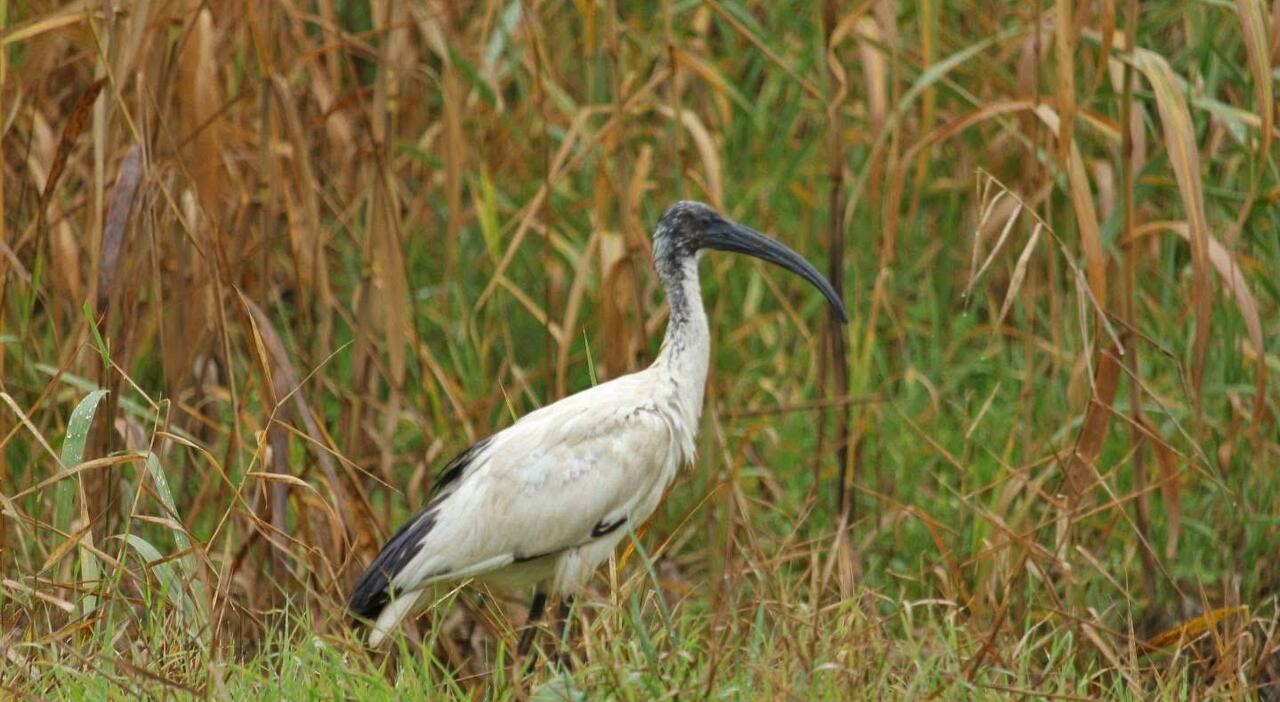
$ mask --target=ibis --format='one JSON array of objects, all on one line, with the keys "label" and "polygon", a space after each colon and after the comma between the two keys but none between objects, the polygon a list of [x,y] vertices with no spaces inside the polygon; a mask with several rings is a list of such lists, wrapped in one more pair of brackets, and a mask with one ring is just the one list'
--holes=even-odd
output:
[{"label": "ibis", "polygon": [[605,382],[526,414],[509,427],[476,443],[445,465],[434,482],[431,499],[392,536],[357,581],[348,603],[349,614],[372,625],[368,645],[376,648],[436,585],[469,580],[504,590],[533,587],[533,600],[517,651],[526,655],[535,622],[542,616],[549,593],[560,600],[561,629],[572,597],[629,532],[644,523],[655,510],[680,467],[692,464],[709,362],[710,334],[699,283],[698,262],[705,250],[736,252],[777,264],[816,286],[843,322],[848,318],[836,289],[809,263],[792,249],[697,202],[683,201],[671,205],[659,219],[652,240],[653,265],[665,289],[670,314],[660,352],[649,368]]}]

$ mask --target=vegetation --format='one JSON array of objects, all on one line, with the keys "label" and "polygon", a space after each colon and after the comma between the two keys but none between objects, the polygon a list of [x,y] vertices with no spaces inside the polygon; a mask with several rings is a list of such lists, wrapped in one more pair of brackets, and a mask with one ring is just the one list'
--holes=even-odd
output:
[{"label": "vegetation", "polygon": [[[1259,0],[849,3],[746,0],[416,2],[333,0],[228,3],[0,1],[0,659],[0,696],[81,699],[170,698],[763,699],[1280,699],[1280,449],[1274,412],[1280,381],[1280,211],[1275,84],[1280,75],[1280,5]],[[840,328],[804,282],[744,259],[711,255],[701,264],[715,344],[697,463],[576,606],[568,672],[550,665],[550,635],[530,676],[510,662],[523,595],[448,591],[386,652],[368,652],[341,610],[349,585],[388,533],[428,497],[431,473],[451,455],[539,405],[648,363],[661,339],[665,310],[649,261],[649,230],[669,201],[700,198],[835,271],[854,321]]]}]

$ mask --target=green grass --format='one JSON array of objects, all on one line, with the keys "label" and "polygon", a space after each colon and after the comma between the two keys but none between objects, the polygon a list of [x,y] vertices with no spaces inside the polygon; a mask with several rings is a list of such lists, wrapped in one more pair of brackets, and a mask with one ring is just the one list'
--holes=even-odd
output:
[{"label": "green grass", "polygon": [[[325,0],[208,16],[161,4],[107,19],[56,4],[0,1],[0,196],[0,697],[304,699],[1279,699],[1280,486],[1274,410],[1280,374],[1280,180],[1264,102],[1249,36],[1277,41],[1254,2],[1142,2],[1133,34],[1149,55],[1123,84],[1133,58],[1100,3],[834,3],[836,73],[828,65],[823,5],[742,1],[485,3],[442,19],[425,6]],[[427,499],[431,474],[452,454],[540,405],[649,362],[663,333],[663,303],[648,261],[650,228],[670,200],[710,200],[738,220],[780,238],[823,268],[837,242],[849,316],[843,358],[831,358],[824,302],[800,280],[755,263],[710,253],[701,265],[714,349],[696,465],[682,474],[655,517],[578,600],[567,674],[542,659],[527,679],[509,660],[524,602],[469,590],[424,614],[388,651],[368,652],[340,609],[352,581],[388,533]],[[1198,208],[1226,256],[1204,262],[1173,228]],[[107,215],[131,187],[121,164],[137,140],[146,145],[137,204],[125,219]],[[852,519],[839,528],[837,445],[851,444]],[[1049,125],[1070,112],[1085,185]],[[1055,8],[1070,4],[1079,14],[1059,72]],[[1120,338],[1125,367],[1107,388],[1105,318]],[[1126,150],[1121,126],[1135,113],[1141,148]],[[80,98],[98,75],[111,77],[94,106]],[[981,276],[973,276],[1010,222],[1008,239]],[[1128,1],[1114,7],[1116,28],[1130,27]],[[1023,101],[1037,99],[1056,116],[1038,119]],[[1166,61],[1172,83],[1150,68]]]}]

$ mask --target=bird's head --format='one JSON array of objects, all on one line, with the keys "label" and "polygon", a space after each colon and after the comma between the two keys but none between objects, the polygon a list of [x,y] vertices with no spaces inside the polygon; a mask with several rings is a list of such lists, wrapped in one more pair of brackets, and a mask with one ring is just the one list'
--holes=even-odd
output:
[{"label": "bird's head", "polygon": [[742,253],[780,266],[802,277],[821,292],[844,322],[848,321],[844,304],[830,283],[809,263],[797,253],[781,243],[750,228],[728,219],[704,203],[693,201],[679,201],[669,207],[659,220],[653,239],[653,253],[655,265],[660,273],[665,277],[682,269],[685,261],[695,258],[699,252],[708,249]]}]

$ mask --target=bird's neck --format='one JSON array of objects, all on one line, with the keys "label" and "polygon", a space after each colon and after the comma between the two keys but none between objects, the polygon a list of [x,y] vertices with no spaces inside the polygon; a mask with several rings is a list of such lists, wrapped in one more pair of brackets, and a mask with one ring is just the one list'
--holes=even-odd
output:
[{"label": "bird's neck", "polygon": [[708,322],[702,301],[697,256],[689,256],[659,266],[659,273],[666,291],[670,312],[667,328],[660,352],[653,365],[674,392],[683,414],[695,428],[700,414],[708,369],[710,345]]}]

